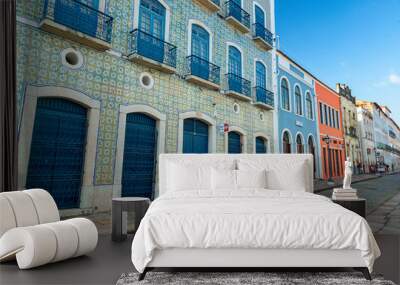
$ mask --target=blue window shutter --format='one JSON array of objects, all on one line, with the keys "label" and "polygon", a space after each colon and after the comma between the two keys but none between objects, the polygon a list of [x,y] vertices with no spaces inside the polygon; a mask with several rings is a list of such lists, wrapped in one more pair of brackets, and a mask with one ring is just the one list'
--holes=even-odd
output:
[{"label": "blue window shutter", "polygon": [[265,65],[258,61],[256,63],[256,86],[262,87],[262,88],[266,89],[266,70]]},{"label": "blue window shutter", "polygon": [[289,92],[288,83],[286,79],[283,79],[281,82],[281,92],[282,108],[286,110],[288,110],[290,109],[290,105]]},{"label": "blue window shutter", "polygon": [[264,28],[265,24],[265,17],[264,13],[262,9],[256,5],[255,6],[255,23],[257,23],[263,26]]},{"label": "blue window shutter", "polygon": [[[154,0],[140,0],[139,17],[139,29],[144,33],[151,35],[150,36],[140,33],[138,39],[137,48],[139,53],[144,56],[152,59],[159,62],[164,62],[164,46],[165,26],[165,22],[166,12],[164,7],[158,1]],[[155,38],[150,37],[152,36]]]},{"label": "blue window shutter", "polygon": [[[72,1],[63,0],[55,1],[54,12],[54,17],[55,21],[66,26],[94,37],[96,37],[97,28],[98,20],[97,12],[94,11],[99,9],[99,0],[81,0],[80,2],[93,8],[94,10],[88,9],[83,5]],[[76,16],[79,15],[79,17]]]},{"label": "blue window shutter", "polygon": [[143,31],[154,36],[159,39],[164,40],[165,28],[165,17],[166,13],[165,8],[159,1],[155,0],[140,0],[139,23],[139,28]]},{"label": "blue window shutter", "polygon": [[193,24],[192,27],[192,37],[191,54],[206,60],[209,61],[209,53],[210,41],[209,43],[210,36],[208,32],[203,28],[199,25]]},{"label": "blue window shutter", "polygon": [[236,75],[241,77],[242,75],[242,70],[241,53],[237,48],[233,46],[229,46],[229,55],[228,72]]},{"label": "blue window shutter", "polygon": [[199,25],[193,24],[192,27],[191,50],[191,54],[195,57],[192,57],[191,64],[191,73],[204,79],[208,81],[209,75],[209,65],[210,57],[209,53],[210,43],[210,36],[208,32],[203,28]]}]

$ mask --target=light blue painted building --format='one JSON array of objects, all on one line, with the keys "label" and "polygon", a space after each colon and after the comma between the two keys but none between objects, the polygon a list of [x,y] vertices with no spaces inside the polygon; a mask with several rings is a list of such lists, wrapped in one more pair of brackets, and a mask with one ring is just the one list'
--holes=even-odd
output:
[{"label": "light blue painted building", "polygon": [[300,66],[281,51],[277,51],[277,102],[276,107],[278,120],[277,135],[277,139],[279,146],[279,152],[284,153],[314,153],[315,177],[320,177],[320,155],[318,123],[318,115],[316,107],[316,97],[314,87],[314,80],[312,76]]}]

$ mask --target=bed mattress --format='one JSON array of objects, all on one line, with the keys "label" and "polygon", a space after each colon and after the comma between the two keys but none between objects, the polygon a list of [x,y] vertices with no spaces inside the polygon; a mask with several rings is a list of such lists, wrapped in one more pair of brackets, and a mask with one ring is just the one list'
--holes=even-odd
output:
[{"label": "bed mattress", "polygon": [[371,272],[375,258],[379,257],[380,252],[369,226],[364,218],[334,203],[326,197],[306,192],[257,189],[242,189],[238,191],[221,191],[217,193],[204,191],[183,191],[166,193],[154,201],[140,224],[133,241],[132,248],[132,261],[136,269],[140,272],[151,262],[156,250],[171,249],[290,249],[359,250],[366,266]]}]

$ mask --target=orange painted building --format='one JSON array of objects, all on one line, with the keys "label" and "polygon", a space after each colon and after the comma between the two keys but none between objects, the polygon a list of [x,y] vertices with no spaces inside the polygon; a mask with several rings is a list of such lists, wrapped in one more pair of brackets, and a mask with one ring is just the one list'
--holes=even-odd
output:
[{"label": "orange painted building", "polygon": [[316,80],[315,83],[315,91],[317,99],[319,135],[320,135],[321,157],[322,175],[324,179],[342,177],[344,172],[345,150],[343,131],[342,115],[341,110],[340,95],[320,81]]}]

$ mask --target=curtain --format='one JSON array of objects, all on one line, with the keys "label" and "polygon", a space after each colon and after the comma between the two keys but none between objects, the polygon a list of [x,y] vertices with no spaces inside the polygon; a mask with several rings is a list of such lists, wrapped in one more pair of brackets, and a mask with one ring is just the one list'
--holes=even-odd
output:
[{"label": "curtain", "polygon": [[17,190],[17,140],[16,103],[16,13],[15,0],[0,0],[0,192]]}]

